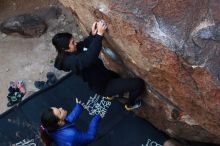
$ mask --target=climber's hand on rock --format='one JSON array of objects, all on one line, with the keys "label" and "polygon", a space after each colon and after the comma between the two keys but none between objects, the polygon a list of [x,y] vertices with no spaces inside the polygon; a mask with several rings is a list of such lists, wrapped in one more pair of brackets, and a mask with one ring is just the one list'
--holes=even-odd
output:
[{"label": "climber's hand on rock", "polygon": [[102,36],[106,30],[108,26],[107,27],[107,23],[103,20],[100,20],[97,24],[97,32],[98,30],[97,34]]}]

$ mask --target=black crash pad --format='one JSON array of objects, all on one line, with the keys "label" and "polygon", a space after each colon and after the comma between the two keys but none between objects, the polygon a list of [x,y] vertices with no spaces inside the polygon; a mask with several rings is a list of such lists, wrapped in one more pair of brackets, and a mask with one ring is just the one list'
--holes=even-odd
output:
[{"label": "black crash pad", "polygon": [[105,98],[95,93],[89,89],[87,84],[78,77],[70,73],[60,80],[54,85],[38,92],[32,95],[28,98],[23,101],[19,105],[15,106],[8,111],[4,113],[0,116],[0,146],[8,146],[12,145],[21,146],[39,146],[43,145],[40,139],[39,129],[40,123],[40,116],[43,110],[51,106],[56,107],[62,107],[70,111],[74,107],[75,103],[75,98],[77,98],[86,104],[90,106],[89,110],[84,110],[80,117],[76,121],[76,125],[82,130],[86,129],[92,117],[90,114],[93,114],[99,112],[106,112],[105,118],[101,122],[97,134],[96,140],[89,144],[91,146],[154,146],[160,146],[164,143],[167,138],[163,133],[152,126],[151,124],[144,120],[135,116],[132,112],[126,112],[122,104],[116,100],[109,101]]}]

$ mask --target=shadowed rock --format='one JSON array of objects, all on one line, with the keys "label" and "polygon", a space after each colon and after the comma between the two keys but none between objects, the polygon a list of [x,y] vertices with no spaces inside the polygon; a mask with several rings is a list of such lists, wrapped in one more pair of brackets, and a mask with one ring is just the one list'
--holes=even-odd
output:
[{"label": "shadowed rock", "polygon": [[19,15],[11,18],[7,20],[1,24],[1,31],[9,35],[20,35],[26,37],[38,37],[40,36],[46,31],[47,27],[46,23],[40,18],[40,17],[28,14],[22,14],[24,15]]}]

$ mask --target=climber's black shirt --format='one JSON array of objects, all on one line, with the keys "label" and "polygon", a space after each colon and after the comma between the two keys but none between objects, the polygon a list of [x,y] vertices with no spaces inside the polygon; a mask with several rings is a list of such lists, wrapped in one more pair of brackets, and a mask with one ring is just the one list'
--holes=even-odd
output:
[{"label": "climber's black shirt", "polygon": [[90,88],[99,93],[102,89],[104,89],[110,79],[119,76],[114,72],[112,71],[107,69],[104,65],[101,59],[98,58],[100,52],[102,48],[102,42],[103,36],[97,35],[97,34],[94,36],[90,35],[90,36],[85,39],[85,40],[78,43],[77,44],[77,51],[73,53],[66,53],[64,57],[64,61],[63,63],[64,67],[76,74],[80,75],[83,77],[84,81],[88,82]]}]

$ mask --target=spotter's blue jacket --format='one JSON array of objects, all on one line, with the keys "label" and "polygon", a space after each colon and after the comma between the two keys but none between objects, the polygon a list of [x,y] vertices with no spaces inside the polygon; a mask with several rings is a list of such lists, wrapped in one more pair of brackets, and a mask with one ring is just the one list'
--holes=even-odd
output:
[{"label": "spotter's blue jacket", "polygon": [[51,138],[53,139],[54,143],[58,146],[82,146],[87,144],[92,141],[95,137],[97,126],[101,118],[99,115],[94,116],[90,123],[88,128],[87,131],[84,132],[78,129],[77,128],[73,122],[75,121],[82,111],[83,108],[82,107],[80,104],[76,104],[71,113],[66,117],[66,122],[67,120],[68,124],[66,124],[62,127],[58,129],[55,131],[48,133]]}]

